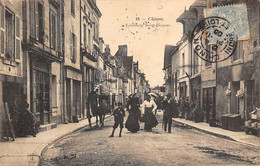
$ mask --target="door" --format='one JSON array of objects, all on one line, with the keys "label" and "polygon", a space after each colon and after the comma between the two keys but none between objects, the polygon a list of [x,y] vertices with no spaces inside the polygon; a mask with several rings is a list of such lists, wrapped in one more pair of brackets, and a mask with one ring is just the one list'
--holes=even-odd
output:
[{"label": "door", "polygon": [[41,117],[36,119],[40,119],[41,124],[51,123],[50,122],[50,88],[49,84],[50,84],[49,78],[49,74],[44,72],[36,71],[36,113],[37,111],[36,116]]},{"label": "door", "polygon": [[216,118],[216,114],[215,101],[216,103],[215,96],[215,87],[211,88],[204,88],[203,91],[203,110],[205,115],[205,119],[208,124],[209,120],[210,119],[214,119]]},{"label": "door", "polygon": [[71,120],[71,84],[70,79],[66,79],[66,103],[67,117],[70,122]]},{"label": "door", "polygon": [[78,115],[76,116],[81,117],[81,94],[80,81],[75,81],[74,79],[73,84],[73,107],[74,111],[73,115]]}]

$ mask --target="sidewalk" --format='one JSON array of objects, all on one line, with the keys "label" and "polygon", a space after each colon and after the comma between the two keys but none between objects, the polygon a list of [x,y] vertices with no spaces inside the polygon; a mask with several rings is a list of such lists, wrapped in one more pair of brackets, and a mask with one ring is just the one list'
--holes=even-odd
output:
[{"label": "sidewalk", "polygon": [[221,128],[214,127],[210,127],[209,124],[204,122],[196,123],[192,121],[187,120],[178,118],[174,118],[173,121],[187,125],[191,127],[207,133],[210,134],[220,137],[228,139],[242,143],[247,144],[258,147],[260,148],[260,137],[254,136],[255,135],[250,135],[244,134],[246,133],[242,131],[240,132],[235,132],[227,130],[225,130]]},{"label": "sidewalk", "polygon": [[[36,137],[29,136],[22,138],[18,138],[14,141],[0,142],[0,166],[37,166],[39,163],[41,154],[45,147],[52,143],[56,140],[63,137],[64,136],[74,132],[83,128],[86,126],[89,126],[88,120],[84,119],[78,123],[60,124],[56,126],[58,127],[47,131],[41,132],[36,135]],[[92,118],[92,127],[95,123],[95,118]],[[108,118],[109,116],[105,117]]]}]

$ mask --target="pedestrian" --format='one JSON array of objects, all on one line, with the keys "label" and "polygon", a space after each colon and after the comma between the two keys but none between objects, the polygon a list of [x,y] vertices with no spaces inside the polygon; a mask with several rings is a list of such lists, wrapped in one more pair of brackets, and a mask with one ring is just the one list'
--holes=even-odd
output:
[{"label": "pedestrian", "polygon": [[152,128],[157,126],[158,124],[158,122],[155,116],[155,110],[157,109],[157,105],[155,104],[154,100],[151,100],[151,96],[149,95],[147,95],[145,100],[142,105],[143,109],[143,118],[145,123],[144,130],[148,131],[152,131]]},{"label": "pedestrian", "polygon": [[141,117],[141,112],[139,108],[140,104],[139,102],[140,94],[138,93],[133,96],[131,98],[130,96],[127,104],[127,106],[126,106],[129,113],[129,115],[125,124],[125,126],[128,130],[129,131],[133,133],[134,133],[138,132],[140,128],[139,121]]},{"label": "pedestrian", "polygon": [[109,137],[114,137],[114,133],[119,124],[120,128],[119,137],[123,136],[122,135],[123,123],[125,114],[124,107],[123,107],[121,102],[118,103],[118,108],[114,110],[113,114],[114,116],[114,124],[113,128],[112,133]]},{"label": "pedestrian", "polygon": [[26,95],[22,95],[25,97],[23,97],[18,109],[19,109],[19,115],[17,124],[18,128],[18,136],[25,137],[23,136],[29,135],[33,135],[31,136],[36,137],[37,130],[36,129],[36,120],[34,115],[28,110],[29,106],[29,105],[26,100]]},{"label": "pedestrian", "polygon": [[164,123],[164,129],[165,133],[167,130],[167,126],[168,128],[168,133],[171,133],[172,121],[172,119],[177,113],[176,114],[177,110],[177,105],[174,99],[174,97],[173,99],[170,93],[168,94],[167,94],[166,98],[163,103],[164,107],[163,121]]},{"label": "pedestrian", "polygon": [[[90,92],[88,98],[88,104],[87,102],[88,107],[87,112],[87,116],[90,128],[92,127],[91,122],[92,115],[93,116],[97,116],[97,110],[98,100],[98,89],[96,89],[98,88],[94,89],[94,91]],[[99,123],[97,121],[97,117],[96,118],[96,123]],[[95,124],[97,125],[99,124]]]}]

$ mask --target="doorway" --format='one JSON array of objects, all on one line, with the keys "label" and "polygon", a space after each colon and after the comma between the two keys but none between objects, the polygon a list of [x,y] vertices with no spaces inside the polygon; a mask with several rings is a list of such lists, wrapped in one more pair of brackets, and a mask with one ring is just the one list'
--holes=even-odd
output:
[{"label": "doorway", "polygon": [[210,88],[203,88],[203,109],[205,117],[206,122],[208,123],[210,119],[215,119],[216,117],[216,98],[215,100],[216,93],[216,88],[214,87]]}]

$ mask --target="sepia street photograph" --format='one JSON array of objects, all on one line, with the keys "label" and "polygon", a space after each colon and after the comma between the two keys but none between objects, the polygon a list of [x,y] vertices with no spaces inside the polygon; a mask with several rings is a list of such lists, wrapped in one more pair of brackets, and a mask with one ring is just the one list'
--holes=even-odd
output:
[{"label": "sepia street photograph", "polygon": [[0,0],[0,166],[237,166],[260,165],[260,0]]}]

